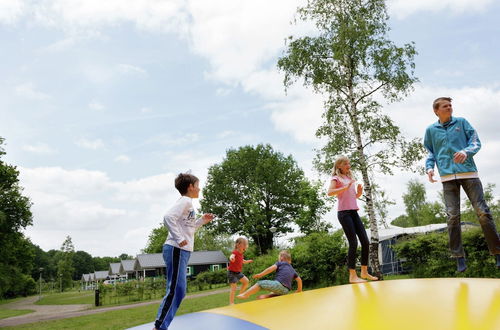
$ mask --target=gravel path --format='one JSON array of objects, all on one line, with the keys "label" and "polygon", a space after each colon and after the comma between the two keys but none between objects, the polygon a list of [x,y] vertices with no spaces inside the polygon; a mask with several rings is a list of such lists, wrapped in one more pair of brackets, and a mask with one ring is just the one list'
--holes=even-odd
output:
[{"label": "gravel path", "polygon": [[[93,308],[93,304],[63,305],[35,305],[34,303],[38,300],[38,296],[33,296],[2,306],[9,309],[23,310],[21,309],[35,310],[35,312],[28,314],[2,319],[0,319],[0,327],[12,326],[43,321],[67,318],[92,314],[101,313],[109,311],[127,309],[154,304],[159,304],[160,300],[149,301],[133,304],[117,306]],[[226,292],[229,292],[229,287],[217,290],[188,295],[184,299],[189,299]]]}]

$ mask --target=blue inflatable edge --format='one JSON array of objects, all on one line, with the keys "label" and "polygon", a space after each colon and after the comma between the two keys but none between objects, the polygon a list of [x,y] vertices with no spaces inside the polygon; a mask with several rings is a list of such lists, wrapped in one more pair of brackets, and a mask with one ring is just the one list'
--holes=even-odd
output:
[{"label": "blue inflatable edge", "polygon": [[[174,318],[168,329],[170,330],[203,329],[226,330],[232,330],[236,329],[243,330],[262,330],[267,328],[261,326],[248,321],[225,315],[206,312],[198,312],[194,313],[186,314],[174,317]],[[154,327],[154,322],[145,324],[130,328],[128,330],[152,330]]]}]

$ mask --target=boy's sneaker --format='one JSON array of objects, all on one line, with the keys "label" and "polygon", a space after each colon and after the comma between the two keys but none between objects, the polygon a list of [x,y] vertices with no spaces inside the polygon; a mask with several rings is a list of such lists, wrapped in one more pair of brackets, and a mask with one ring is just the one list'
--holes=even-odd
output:
[{"label": "boy's sneaker", "polygon": [[[457,271],[459,272],[463,272],[467,269],[466,262],[464,257],[458,257],[457,260]],[[498,266],[498,261],[500,260],[497,256],[497,264]]]},{"label": "boy's sneaker", "polygon": [[500,254],[497,254],[496,257],[496,267],[500,269]]}]

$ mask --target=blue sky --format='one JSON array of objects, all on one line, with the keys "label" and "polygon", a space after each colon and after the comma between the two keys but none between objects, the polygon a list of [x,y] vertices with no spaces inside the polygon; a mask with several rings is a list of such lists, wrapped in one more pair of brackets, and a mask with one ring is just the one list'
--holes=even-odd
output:
[{"label": "blue sky", "polygon": [[[46,250],[60,247],[66,235],[70,235],[76,248],[98,256],[140,253],[151,229],[158,226],[164,213],[178,197],[171,183],[177,173],[190,169],[200,177],[202,186],[209,166],[222,160],[227,149],[250,144],[269,143],[277,150],[293,156],[311,179],[319,178],[312,168],[313,149],[319,145],[313,133],[321,122],[321,98],[298,84],[284,94],[281,74],[276,71],[276,61],[283,51],[285,38],[292,33],[306,33],[310,27],[290,25],[296,7],[305,3],[297,0],[267,1],[193,0],[189,1],[47,0],[38,1],[0,0],[0,37],[2,41],[0,68],[0,135],[6,139],[6,161],[19,167],[22,187],[33,202],[34,224],[25,231],[33,242]],[[436,96],[448,95],[454,98],[455,115],[467,117],[479,133],[484,146],[476,158],[483,182],[499,183],[497,156],[500,151],[498,128],[500,95],[499,42],[500,28],[496,21],[500,13],[500,5],[491,0],[429,1],[392,0],[388,2],[392,40],[399,44],[414,41],[418,52],[416,73],[420,80],[412,94],[402,102],[386,106],[386,110],[409,137],[421,137],[427,125],[436,119],[430,105]],[[389,209],[391,219],[404,212],[401,196],[409,179],[418,178],[427,185],[429,199],[434,199],[440,187],[412,174],[398,172],[392,177],[377,176],[397,204]],[[333,213],[325,219],[338,226]]]}]

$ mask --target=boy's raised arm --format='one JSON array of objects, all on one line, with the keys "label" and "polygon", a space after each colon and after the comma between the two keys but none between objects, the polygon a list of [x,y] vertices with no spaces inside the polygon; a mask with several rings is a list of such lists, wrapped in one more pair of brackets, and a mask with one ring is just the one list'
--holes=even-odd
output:
[{"label": "boy's raised arm", "polygon": [[205,213],[195,221],[195,227],[198,228],[202,226],[213,220],[215,216],[211,213]]},{"label": "boy's raised arm", "polygon": [[275,271],[276,271],[277,267],[275,263],[274,265],[271,266],[265,269],[265,270],[258,274],[253,275],[253,278],[256,279],[266,276],[266,275]]}]

